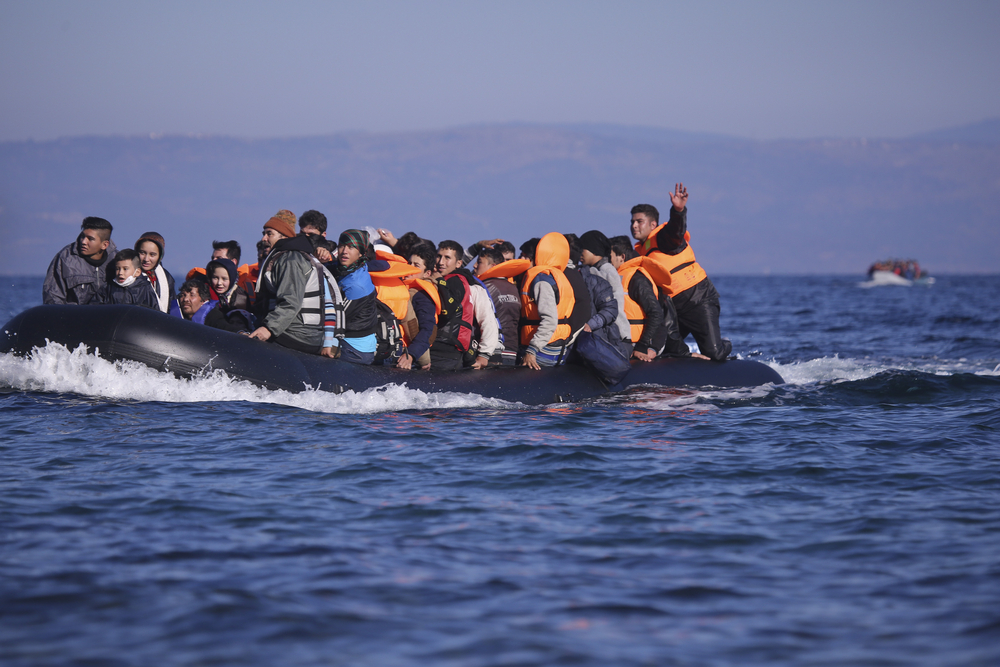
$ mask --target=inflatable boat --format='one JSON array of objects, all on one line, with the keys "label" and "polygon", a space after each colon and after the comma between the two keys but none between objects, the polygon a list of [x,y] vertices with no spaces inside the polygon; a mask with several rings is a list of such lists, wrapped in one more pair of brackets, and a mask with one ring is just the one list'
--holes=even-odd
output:
[{"label": "inflatable boat", "polygon": [[869,273],[869,280],[858,284],[862,287],[899,286],[929,286],[935,284],[935,278],[931,276],[923,276],[911,280],[895,273],[893,271],[877,270]]},{"label": "inflatable boat", "polygon": [[389,367],[356,365],[299,352],[140,307],[117,305],[95,306],[44,305],[26,310],[9,321],[0,332],[0,352],[26,355],[52,341],[74,350],[81,344],[109,361],[130,360],[183,377],[221,370],[229,376],[261,387],[298,392],[311,388],[339,393],[400,383],[426,392],[462,392],[527,404],[543,404],[583,400],[641,385],[659,385],[671,387],[742,387],[784,383],[776,371],[758,362],[742,360],[715,362],[690,358],[660,359],[650,363],[634,361],[631,370],[621,383],[608,387],[585,367],[569,365],[537,371],[513,367],[489,367],[483,370],[435,371],[407,371]]}]

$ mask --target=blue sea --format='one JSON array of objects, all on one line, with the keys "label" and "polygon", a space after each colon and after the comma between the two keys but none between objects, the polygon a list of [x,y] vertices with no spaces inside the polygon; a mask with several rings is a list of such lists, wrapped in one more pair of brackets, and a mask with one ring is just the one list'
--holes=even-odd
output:
[{"label": "blue sea", "polygon": [[[933,287],[862,287],[858,277],[723,277],[714,279],[723,299],[722,327],[740,357],[768,363],[787,384],[735,390],[648,388],[583,403],[531,407],[461,394],[426,394],[400,386],[346,394],[270,392],[217,374],[185,380],[52,345],[25,359],[0,354],[0,659],[4,667],[51,665],[433,665],[437,666],[564,665],[1000,665],[1000,276],[939,277]],[[40,302],[41,278],[3,278],[0,320]]]}]

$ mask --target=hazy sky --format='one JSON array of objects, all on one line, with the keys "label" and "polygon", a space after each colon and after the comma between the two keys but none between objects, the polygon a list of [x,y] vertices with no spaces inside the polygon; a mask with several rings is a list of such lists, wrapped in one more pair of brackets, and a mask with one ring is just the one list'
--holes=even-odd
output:
[{"label": "hazy sky", "polygon": [[183,2],[61,2],[0,0],[0,140],[44,139],[83,134],[209,133],[250,137],[281,137],[358,130],[382,132],[498,122],[610,122],[722,133],[762,139],[831,136],[895,137],[1000,116],[1000,2],[583,2]]}]

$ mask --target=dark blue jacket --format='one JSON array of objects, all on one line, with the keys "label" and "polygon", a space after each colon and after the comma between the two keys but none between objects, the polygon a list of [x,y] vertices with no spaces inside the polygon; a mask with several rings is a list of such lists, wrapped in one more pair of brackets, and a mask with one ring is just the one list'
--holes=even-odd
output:
[{"label": "dark blue jacket", "polygon": [[105,286],[100,303],[111,304],[137,305],[150,308],[159,311],[158,301],[153,289],[145,275],[140,275],[133,283],[126,287],[121,286],[113,280],[109,281]]}]

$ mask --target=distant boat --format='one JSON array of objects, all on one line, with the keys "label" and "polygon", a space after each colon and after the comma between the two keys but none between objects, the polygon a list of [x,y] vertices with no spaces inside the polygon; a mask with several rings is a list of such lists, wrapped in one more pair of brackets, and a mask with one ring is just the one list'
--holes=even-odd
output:
[{"label": "distant boat", "polygon": [[859,283],[860,287],[867,288],[885,286],[904,286],[909,287],[915,285],[922,286],[920,285],[929,286],[935,284],[935,278],[931,276],[923,276],[911,280],[895,273],[894,271],[886,270],[877,270],[869,273],[869,280],[865,282]]},{"label": "distant boat", "polygon": [[915,259],[892,259],[877,261],[868,268],[868,281],[858,285],[862,287],[896,286],[931,285],[935,282],[934,278],[929,276]]}]

